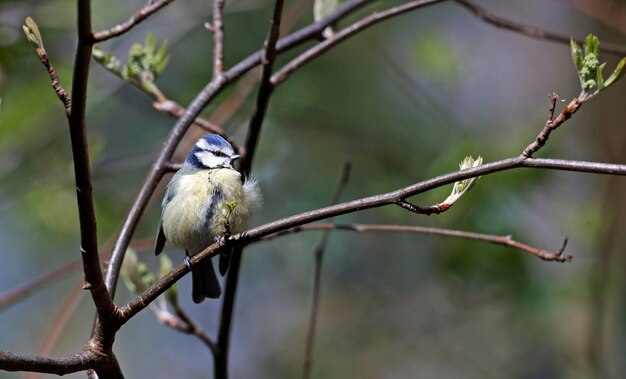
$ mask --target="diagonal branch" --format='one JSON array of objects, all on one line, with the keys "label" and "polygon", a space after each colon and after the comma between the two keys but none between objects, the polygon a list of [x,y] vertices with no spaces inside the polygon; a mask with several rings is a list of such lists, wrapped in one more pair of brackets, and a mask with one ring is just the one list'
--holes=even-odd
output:
[{"label": "diagonal branch", "polygon": [[[483,21],[496,27],[512,31],[534,39],[550,41],[569,45],[571,37],[547,31],[531,26],[523,24],[494,15],[476,4],[471,0],[453,0],[468,10]],[[622,56],[626,54],[626,47],[622,45],[610,43],[603,43],[602,46],[603,51]],[[580,39],[573,39],[581,45],[584,41]]]},{"label": "diagonal branch", "polygon": [[135,26],[170,3],[175,0],[160,0],[155,2],[150,1],[142,8],[137,11],[126,21],[114,26],[109,29],[94,33],[93,36],[93,42],[101,42],[121,35],[127,32]]}]

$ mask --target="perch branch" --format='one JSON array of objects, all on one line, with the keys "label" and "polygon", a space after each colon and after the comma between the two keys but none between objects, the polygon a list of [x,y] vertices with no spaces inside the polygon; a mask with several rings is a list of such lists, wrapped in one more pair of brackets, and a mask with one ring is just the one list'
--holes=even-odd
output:
[{"label": "perch branch", "polygon": [[[529,167],[555,169],[580,172],[597,173],[626,176],[626,165],[574,161],[539,159],[514,157],[443,175],[416,183],[412,185],[390,192],[359,199],[302,213],[265,224],[232,236],[226,245],[233,247],[255,241],[274,233],[335,216],[388,205],[396,204],[398,200],[422,193],[454,182],[470,178],[518,168]],[[185,263],[181,263],[165,275],[148,289],[120,309],[121,321],[125,322],[155,299],[177,280],[190,271],[189,267]],[[223,246],[215,243],[190,259],[193,266],[206,257],[216,255]]]}]

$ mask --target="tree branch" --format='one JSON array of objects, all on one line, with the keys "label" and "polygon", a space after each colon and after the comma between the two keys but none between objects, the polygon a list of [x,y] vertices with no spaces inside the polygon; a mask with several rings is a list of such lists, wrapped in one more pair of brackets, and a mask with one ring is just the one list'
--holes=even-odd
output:
[{"label": "tree branch", "polygon": [[[274,221],[248,230],[230,237],[226,245],[232,247],[250,243],[275,233],[299,226],[335,216],[388,205],[396,204],[399,199],[406,198],[461,180],[524,167],[544,168],[561,170],[626,176],[626,165],[562,160],[527,158],[514,157],[459,171],[452,172],[411,185],[394,191],[355,200],[302,213]],[[185,263],[181,263],[155,283],[147,290],[120,309],[122,323],[126,322],[135,314],[145,307],[190,270]],[[193,256],[190,261],[193,266],[207,257],[216,255],[223,245],[214,243],[200,253]]]},{"label": "tree branch", "polygon": [[[550,41],[569,45],[571,37],[558,34],[547,31],[531,26],[526,25],[499,17],[489,12],[485,9],[479,6],[470,0],[454,0],[473,14],[485,22],[496,27],[512,31],[534,39]],[[602,47],[603,51],[622,56],[626,54],[626,47],[622,45],[603,42]],[[581,45],[585,42],[581,39],[573,39]]]},{"label": "tree branch", "polygon": [[100,265],[98,249],[96,219],[93,198],[93,193],[86,130],[85,109],[89,67],[93,42],[91,26],[90,4],[89,0],[78,0],[78,42],[75,56],[72,89],[71,110],[68,116],[76,185],[76,192],[79,215],[81,242],[81,251],[85,281],[83,288],[89,290],[97,310],[99,318],[105,322],[115,316],[116,308],[106,290]]},{"label": "tree branch", "polygon": [[128,20],[109,29],[94,33],[93,38],[93,42],[101,42],[121,35],[127,32],[135,26],[145,20],[151,15],[155,13],[165,6],[174,1],[175,0],[160,0],[155,2],[149,1],[145,6],[134,13]]},{"label": "tree branch", "polygon": [[0,351],[0,369],[7,371],[24,371],[45,373],[61,375],[82,371],[95,367],[102,358],[90,352],[84,352],[70,356],[58,358],[52,358],[41,356],[22,356],[7,352]]}]

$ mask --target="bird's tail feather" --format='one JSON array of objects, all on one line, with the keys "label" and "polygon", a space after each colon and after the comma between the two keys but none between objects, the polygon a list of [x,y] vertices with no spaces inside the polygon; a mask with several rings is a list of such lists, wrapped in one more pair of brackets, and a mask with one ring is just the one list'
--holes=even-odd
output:
[{"label": "bird's tail feather", "polygon": [[219,298],[221,294],[221,287],[214,270],[211,258],[207,258],[196,265],[192,268],[192,298],[195,303],[201,303],[206,298]]}]

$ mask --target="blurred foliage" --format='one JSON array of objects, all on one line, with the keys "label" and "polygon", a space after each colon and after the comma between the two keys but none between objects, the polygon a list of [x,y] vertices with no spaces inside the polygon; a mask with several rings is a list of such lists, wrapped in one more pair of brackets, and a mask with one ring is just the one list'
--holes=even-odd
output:
[{"label": "blurred foliage", "polygon": [[[603,296],[606,276],[593,263],[610,241],[619,241],[621,228],[610,235],[607,218],[618,206],[604,203],[607,187],[602,176],[519,169],[486,176],[445,214],[423,218],[393,206],[339,217],[336,222],[425,225],[504,235],[540,248],[554,249],[567,234],[575,261],[568,265],[549,264],[512,249],[472,241],[424,235],[332,233],[325,258],[320,317],[312,376],[328,378],[464,377],[565,378],[595,377],[589,356],[593,299]],[[455,170],[463,157],[480,155],[488,162],[519,154],[546,122],[549,92],[558,91],[565,100],[579,94],[566,47],[528,39],[484,25],[451,4],[430,7],[373,27],[307,65],[274,93],[261,137],[254,173],[261,185],[265,206],[252,220],[253,225],[326,205],[344,161],[352,162],[353,174],[342,200],[374,195]],[[36,19],[48,53],[66,89],[71,89],[71,66],[75,39],[73,2],[10,0],[0,3],[0,245],[9,264],[0,265],[0,292],[9,289],[78,257],[78,226],[66,118],[46,73],[20,27],[27,15]],[[289,378],[299,374],[310,301],[313,266],[312,250],[320,233],[305,233],[250,246],[244,257],[233,332],[232,377]],[[90,75],[87,119],[100,243],[106,251],[174,119],[153,109],[152,100],[94,63]],[[211,18],[206,0],[177,1],[121,38],[102,43],[95,57],[135,85],[159,81],[159,88],[179,104],[187,104],[211,77],[211,36],[201,25]],[[208,352],[185,336],[163,328],[145,311],[121,330],[115,350],[128,377],[174,377],[183,372],[205,376]],[[606,135],[623,148],[626,91],[612,90],[590,103],[552,137],[541,154],[545,157],[624,162],[623,158],[607,158]],[[18,345],[25,352],[34,353],[53,310],[38,308],[66,295],[69,280],[34,295],[21,306],[0,312],[3,351]],[[225,66],[230,66],[263,46],[272,2],[226,2]],[[625,41],[561,3],[486,1],[502,13],[522,21],[580,35],[590,30],[608,40]],[[614,312],[604,321],[612,336],[604,341],[606,368],[620,378],[626,320],[616,296],[606,298]],[[131,292],[122,289],[116,300],[120,304],[165,271],[170,263],[152,258],[151,247],[144,247],[130,266]],[[199,323],[212,332],[218,319],[219,302],[191,305],[188,277],[178,282],[183,297],[168,291],[168,305],[179,301]],[[94,26],[99,30],[124,20],[146,1],[93,2]],[[71,354],[81,349],[92,321],[93,307],[84,306],[53,355]],[[222,126],[241,143],[254,103],[254,84],[250,95]],[[157,194],[138,228],[135,239],[155,238],[161,192]],[[452,192],[453,184],[410,199],[420,205],[435,204]],[[312,1],[301,2],[299,26],[312,22]],[[204,112],[207,117],[236,91],[230,87]],[[606,294],[619,294],[624,280],[612,279]],[[168,246],[176,264],[185,254]],[[580,59],[597,50],[580,48]],[[279,56],[278,67],[296,53]],[[611,269],[620,270],[622,262],[615,259]],[[116,59],[131,51],[126,63]]]}]

